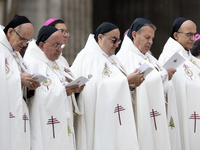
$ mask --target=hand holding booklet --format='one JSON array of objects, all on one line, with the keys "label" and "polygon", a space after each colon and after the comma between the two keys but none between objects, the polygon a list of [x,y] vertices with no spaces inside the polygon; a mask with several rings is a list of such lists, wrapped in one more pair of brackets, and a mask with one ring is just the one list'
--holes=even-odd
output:
[{"label": "hand holding booklet", "polygon": [[65,87],[67,87],[72,86],[78,84],[79,86],[79,87],[83,85],[87,82],[89,81],[89,80],[92,76],[93,75],[88,75],[88,77],[81,76],[73,81],[65,85]]},{"label": "hand holding booklet", "polygon": [[139,71],[141,72],[139,73],[144,73],[144,77],[146,77],[153,69],[149,64],[145,62],[146,63],[144,63],[138,68],[136,69]]},{"label": "hand holding booklet", "polygon": [[35,81],[39,82],[39,83],[44,81],[47,80],[47,77],[41,74],[37,73],[33,74],[33,79],[34,77]]},{"label": "hand holding booklet", "polygon": [[179,67],[185,60],[180,54],[176,52],[177,53],[173,54],[163,66],[163,68],[165,68],[167,70],[171,69],[175,69]]}]

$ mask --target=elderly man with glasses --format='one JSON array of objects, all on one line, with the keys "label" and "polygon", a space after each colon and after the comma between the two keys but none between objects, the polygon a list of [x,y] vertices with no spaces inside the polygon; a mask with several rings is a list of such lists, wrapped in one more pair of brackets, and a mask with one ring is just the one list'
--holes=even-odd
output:
[{"label": "elderly man with glasses", "polygon": [[163,51],[160,56],[159,61],[163,64],[176,52],[183,56],[186,61],[181,65],[177,69],[177,71],[173,77],[172,80],[174,84],[176,93],[178,108],[179,119],[181,139],[182,145],[182,150],[198,150],[200,146],[199,137],[200,139],[200,124],[198,123],[200,111],[199,90],[200,92],[200,69],[195,60],[197,59],[191,54],[190,49],[192,48],[195,41],[195,36],[197,32],[197,27],[195,23],[191,20],[181,17],[177,17],[174,22],[172,29],[171,34],[163,49]]},{"label": "elderly man with glasses", "polygon": [[37,72],[47,77],[47,79],[41,83],[41,87],[36,90],[34,95],[31,100],[30,109],[31,133],[32,144],[31,150],[46,150],[55,149],[64,150],[66,149],[75,150],[75,139],[73,123],[73,113],[81,114],[81,107],[77,103],[74,96],[74,93],[79,93],[83,90],[84,86],[73,85],[68,87],[65,87],[68,83],[74,80],[72,73],[69,68],[65,65],[63,63],[59,58],[62,51],[61,47],[63,43],[63,35],[61,31],[51,26],[43,26],[40,30],[36,41],[32,41],[27,48],[24,58],[30,68],[31,72]]},{"label": "elderly man with glasses", "polygon": [[19,51],[31,40],[33,32],[33,27],[30,21],[24,16],[16,15],[6,27],[2,31],[2,27],[0,30],[0,49],[1,53],[0,57],[1,61],[0,68],[1,72],[0,79],[1,84],[0,87],[0,116],[1,120],[0,131],[0,149],[7,149],[12,150],[16,149],[25,150],[30,149],[30,137],[29,118],[29,114],[26,102],[28,102],[28,94],[30,90],[34,90],[41,85],[33,79],[33,75],[31,75],[27,66],[21,57]]},{"label": "elderly man with glasses", "polygon": [[[70,33],[67,27],[66,26],[64,21],[60,19],[56,18],[51,18],[47,20],[44,24],[44,26],[52,26],[56,28],[61,31],[61,32],[63,35],[63,42],[62,49],[64,49],[67,43],[67,40],[70,35]],[[58,58],[67,66],[69,66],[68,62],[67,61],[63,55],[61,54],[62,55]]]}]

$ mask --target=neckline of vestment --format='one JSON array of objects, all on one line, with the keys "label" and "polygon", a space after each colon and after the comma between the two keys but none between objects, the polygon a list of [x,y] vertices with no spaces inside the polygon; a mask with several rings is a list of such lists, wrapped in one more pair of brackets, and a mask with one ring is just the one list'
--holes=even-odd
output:
[{"label": "neckline of vestment", "polygon": [[111,58],[113,56],[110,56],[103,54],[111,63],[113,65],[117,68],[126,76],[127,76],[127,75],[124,70],[124,68],[122,68],[121,63],[119,67],[118,63]]},{"label": "neckline of vestment", "polygon": [[[61,70],[61,66],[55,61],[48,61],[50,62],[46,63],[50,69],[54,72],[62,84],[63,85],[67,84],[66,83],[66,82],[70,83],[69,82],[73,81],[73,79],[72,75],[68,73]],[[67,73],[69,76],[66,76]]]},{"label": "neckline of vestment", "polygon": [[190,50],[185,50],[185,51],[187,54],[190,62],[191,62],[197,67],[200,69],[200,66],[198,66],[194,56],[192,55]]},{"label": "neckline of vestment", "polygon": [[5,46],[13,57],[15,61],[17,64],[18,68],[21,73],[28,72],[27,69],[27,65],[26,67],[25,63],[19,53],[19,52],[14,51],[11,47],[11,49],[4,44],[5,43],[0,42],[1,44]]}]

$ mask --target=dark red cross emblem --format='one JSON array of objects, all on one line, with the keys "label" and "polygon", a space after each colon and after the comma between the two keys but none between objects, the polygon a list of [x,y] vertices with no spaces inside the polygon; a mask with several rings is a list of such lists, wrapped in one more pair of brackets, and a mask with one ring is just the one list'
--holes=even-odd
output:
[{"label": "dark red cross emblem", "polygon": [[22,64],[27,70],[27,66],[23,63]]},{"label": "dark red cross emblem", "polygon": [[53,117],[52,115],[50,120],[49,118],[48,121],[47,125],[51,125],[50,124],[52,125],[53,134],[53,138],[55,138],[55,133],[54,124],[61,123],[56,119],[58,118],[53,118]]},{"label": "dark red cross emblem", "polygon": [[11,113],[13,112],[9,112],[9,118],[15,118],[15,116]]},{"label": "dark red cross emblem", "polygon": [[155,128],[156,131],[157,129],[156,120],[156,116],[162,115],[158,113],[160,112],[154,111],[154,110],[153,108],[151,113],[150,111],[150,117],[153,117]]},{"label": "dark red cross emblem", "polygon": [[116,108],[115,106],[115,108],[114,113],[118,113],[119,121],[120,126],[121,124],[121,122],[120,111],[124,111],[125,110],[121,105],[120,107],[118,103]]},{"label": "dark red cross emblem", "polygon": [[70,72],[70,70],[66,68],[64,68],[64,70],[66,73]]},{"label": "dark red cross emblem", "polygon": [[194,119],[194,133],[196,133],[196,120],[199,119],[200,119],[200,118],[199,114],[196,114],[195,110],[193,115],[192,113],[189,119]]},{"label": "dark red cross emblem", "polygon": [[8,60],[7,62],[7,57],[5,60],[5,64],[8,65],[9,65]]},{"label": "dark red cross emblem", "polygon": [[24,132],[26,132],[26,121],[30,119],[28,117],[25,112],[23,116],[24,124]]}]

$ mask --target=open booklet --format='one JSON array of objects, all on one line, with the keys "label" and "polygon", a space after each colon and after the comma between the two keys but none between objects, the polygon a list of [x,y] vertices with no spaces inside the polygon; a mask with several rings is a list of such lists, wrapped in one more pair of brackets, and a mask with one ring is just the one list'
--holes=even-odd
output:
[{"label": "open booklet", "polygon": [[163,68],[167,69],[165,70],[171,69],[175,69],[179,67],[185,60],[185,58],[183,58],[180,54],[176,52],[176,53],[173,54],[167,61],[163,66]]},{"label": "open booklet", "polygon": [[80,77],[65,85],[65,87],[73,86],[74,85],[78,84],[79,86],[79,87],[83,85],[84,84],[89,81],[90,78],[92,78],[92,76],[90,73],[87,77],[81,76]]},{"label": "open booklet", "polygon": [[144,63],[138,68],[136,69],[139,71],[141,72],[139,73],[144,73],[144,77],[146,77],[153,69],[149,64],[145,62],[146,63]]},{"label": "open booklet", "polygon": [[34,77],[35,81],[39,82],[39,83],[44,81],[47,80],[47,77],[41,74],[37,73],[33,74],[33,79]]}]

